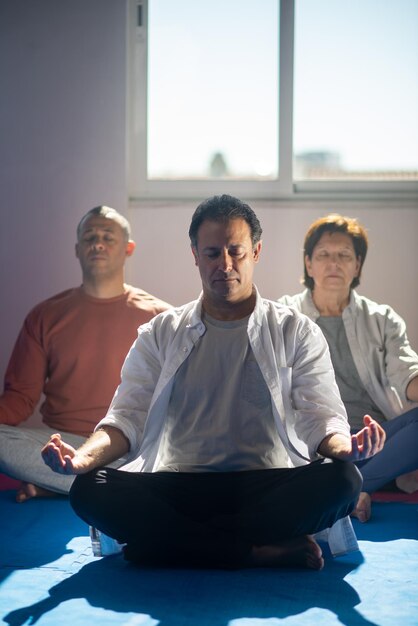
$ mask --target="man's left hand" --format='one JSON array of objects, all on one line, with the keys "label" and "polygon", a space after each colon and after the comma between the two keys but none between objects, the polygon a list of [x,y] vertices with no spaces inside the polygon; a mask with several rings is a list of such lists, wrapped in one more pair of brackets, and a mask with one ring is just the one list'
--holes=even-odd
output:
[{"label": "man's left hand", "polygon": [[355,462],[369,458],[382,450],[386,438],[386,434],[382,427],[374,420],[369,415],[365,415],[363,419],[364,425],[363,429],[351,436],[351,440],[339,434],[330,435],[323,440],[318,449],[319,453],[326,457]]},{"label": "man's left hand", "polygon": [[364,428],[351,437],[352,447],[352,457],[350,460],[356,461],[366,459],[373,456],[382,450],[385,442],[386,436],[385,432],[378,422],[372,419],[368,414],[363,417]]}]

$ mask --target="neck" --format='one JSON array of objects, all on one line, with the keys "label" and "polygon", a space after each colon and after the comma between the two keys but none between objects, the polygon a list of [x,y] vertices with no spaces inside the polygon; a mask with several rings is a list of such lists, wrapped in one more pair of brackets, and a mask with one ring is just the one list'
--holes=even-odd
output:
[{"label": "neck", "polygon": [[242,319],[250,315],[253,311],[255,306],[256,296],[254,291],[249,298],[243,301],[234,303],[226,301],[214,303],[204,297],[203,298],[202,305],[203,311],[215,319],[222,321],[232,321]]},{"label": "neck", "polygon": [[342,293],[338,292],[323,292],[315,288],[312,294],[313,301],[321,316],[341,316],[344,309],[348,306],[350,298],[350,292],[346,292]]},{"label": "neck", "polygon": [[89,278],[83,277],[82,290],[88,295],[96,298],[107,299],[122,295],[125,291],[125,286],[123,280],[119,279],[120,278],[111,281],[107,280],[102,280],[95,278]]}]

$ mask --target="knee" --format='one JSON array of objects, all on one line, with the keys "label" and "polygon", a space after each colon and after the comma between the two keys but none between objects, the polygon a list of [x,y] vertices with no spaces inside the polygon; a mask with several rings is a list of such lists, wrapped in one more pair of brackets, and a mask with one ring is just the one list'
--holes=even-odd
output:
[{"label": "knee", "polygon": [[410,411],[411,415],[411,423],[413,423],[415,436],[418,436],[418,406]]},{"label": "knee", "polygon": [[4,425],[0,424],[0,450],[6,452],[10,447],[10,441],[13,437],[14,432],[17,428],[14,426]]},{"label": "knee", "polygon": [[73,482],[69,494],[70,503],[75,512],[83,519],[87,519],[98,511],[112,506],[111,499],[108,487],[108,472],[113,471],[108,468],[100,468],[91,471],[85,474],[78,475]]},{"label": "knee", "polygon": [[78,475],[73,482],[69,494],[70,503],[73,509],[78,515],[84,519],[88,514],[90,508],[94,503],[95,498],[94,495],[96,480],[96,471],[93,471],[86,474]]},{"label": "knee", "polygon": [[396,437],[405,440],[410,444],[418,442],[418,407],[415,408],[392,419],[387,422],[383,426],[387,434],[387,442]]},{"label": "knee", "polygon": [[[396,422],[398,419],[403,426],[404,427],[408,427],[408,426],[412,428],[414,433],[418,433],[418,407],[416,407],[392,419]],[[389,424],[390,422],[393,420],[389,420]]]},{"label": "knee", "polygon": [[338,491],[338,493],[344,500],[355,501],[362,490],[363,482],[362,476],[358,468],[352,462],[337,461],[333,461],[333,467],[335,486]]},{"label": "knee", "polygon": [[418,408],[411,410],[412,414],[409,424],[410,429],[408,437],[412,437],[411,438],[417,445],[418,441]]},{"label": "knee", "polygon": [[13,477],[17,466],[27,458],[27,447],[22,447],[22,455],[16,445],[16,441],[18,440],[20,433],[16,431],[24,431],[16,426],[4,425],[0,425],[0,471]]}]

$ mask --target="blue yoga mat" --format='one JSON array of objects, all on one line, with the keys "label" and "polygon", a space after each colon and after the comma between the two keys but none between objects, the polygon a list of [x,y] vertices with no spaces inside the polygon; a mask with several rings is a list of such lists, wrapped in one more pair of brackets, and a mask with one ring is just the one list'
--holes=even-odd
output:
[{"label": "blue yoga mat", "polygon": [[327,557],[325,567],[321,572],[293,569],[224,571],[139,568],[124,561],[121,555],[100,559],[92,556],[86,525],[74,515],[66,499],[35,500],[19,505],[15,503],[13,491],[0,492],[0,623],[16,626],[29,624],[63,626],[85,625],[164,626],[320,626],[418,626],[418,506],[414,504],[392,503],[374,503],[372,520],[364,525],[354,522],[361,551],[341,558]]}]

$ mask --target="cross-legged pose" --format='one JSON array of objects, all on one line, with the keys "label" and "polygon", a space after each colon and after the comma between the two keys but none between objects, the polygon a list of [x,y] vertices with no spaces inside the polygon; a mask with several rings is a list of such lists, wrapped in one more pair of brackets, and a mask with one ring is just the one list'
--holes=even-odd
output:
[{"label": "cross-legged pose", "polygon": [[292,306],[310,317],[321,328],[328,342],[337,382],[353,434],[362,429],[365,412],[380,423],[386,434],[386,443],[383,451],[371,458],[357,462],[364,481],[363,490],[353,514],[364,522],[371,516],[371,493],[395,478],[400,488],[410,492],[418,490],[418,433],[418,355],[409,344],[404,320],[389,306],[378,304],[357,293],[355,289],[359,282],[368,247],[368,238],[364,227],[355,219],[332,214],[315,221],[307,231],[304,244],[304,276],[305,292],[292,296],[284,296],[278,301]]},{"label": "cross-legged pose", "polygon": [[[124,364],[121,381],[108,412],[90,439],[77,450],[55,435],[43,450],[44,461],[57,473],[77,475],[69,495],[73,508],[87,523],[124,544],[125,558],[141,564],[179,565],[207,567],[298,566],[321,569],[324,563],[321,550],[313,535],[351,513],[363,484],[354,462],[380,452],[385,438],[381,427],[367,415],[362,430],[351,437],[346,413],[338,392],[326,342],[316,325],[303,315],[261,297],[253,283],[253,273],[261,252],[261,226],[252,208],[235,198],[223,195],[207,199],[194,211],[189,232],[193,256],[202,280],[202,293],[196,301],[160,314],[140,330]],[[128,454],[130,462],[121,469],[107,468],[108,463]]]},{"label": "cross-legged pose", "polygon": [[[130,225],[122,215],[110,207],[98,206],[84,215],[77,228],[76,255],[80,263],[82,274],[82,286],[66,290],[40,303],[28,314],[18,337],[5,375],[4,392],[0,397],[0,471],[24,482],[16,495],[17,502],[23,502],[32,497],[68,494],[74,477],[51,473],[41,460],[41,450],[52,434],[59,432],[75,447],[83,443],[106,412],[120,379],[120,371],[128,350],[137,335],[137,328],[159,313],[167,309],[169,305],[144,291],[124,283],[124,268],[126,259],[134,253],[135,244],[130,235]],[[21,424],[33,413],[43,394],[43,402],[40,409],[43,425],[32,429]]]}]

